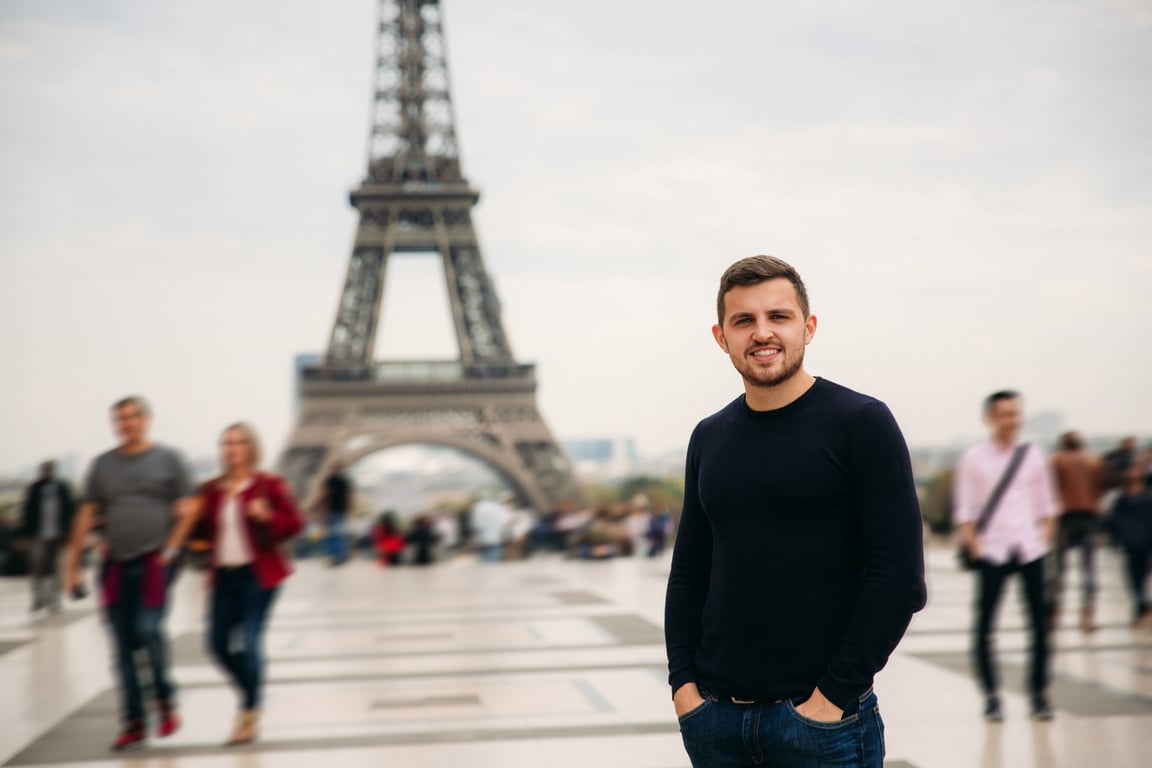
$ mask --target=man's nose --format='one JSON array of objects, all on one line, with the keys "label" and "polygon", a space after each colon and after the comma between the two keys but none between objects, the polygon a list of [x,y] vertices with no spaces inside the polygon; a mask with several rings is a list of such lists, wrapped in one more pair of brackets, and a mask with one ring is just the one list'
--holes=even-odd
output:
[{"label": "man's nose", "polygon": [[771,326],[771,324],[766,321],[758,321],[753,332],[753,341],[770,341],[774,336],[774,332]]}]

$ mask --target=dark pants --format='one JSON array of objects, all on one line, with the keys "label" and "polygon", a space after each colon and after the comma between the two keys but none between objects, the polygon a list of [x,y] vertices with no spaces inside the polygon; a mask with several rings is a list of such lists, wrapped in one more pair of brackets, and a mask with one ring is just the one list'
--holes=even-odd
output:
[{"label": "dark pants", "polygon": [[62,599],[62,582],[60,572],[60,539],[36,539],[31,542],[31,552],[30,574],[34,610],[46,606],[56,609],[60,607]]},{"label": "dark pants", "polygon": [[1095,568],[1094,564],[1095,558],[1096,539],[1099,529],[1099,515],[1090,511],[1069,511],[1059,516],[1059,536],[1056,595],[1058,600],[1062,597],[1064,577],[1066,570],[1066,554],[1069,550],[1079,548],[1081,552],[1080,556],[1082,588],[1081,609],[1093,609],[1096,589]]},{"label": "dark pants", "polygon": [[[165,607],[149,608],[144,606],[144,577],[146,566],[144,559],[121,563],[122,572],[117,600],[106,608],[107,619],[111,628],[115,645],[115,660],[120,680],[122,715],[126,722],[144,719],[143,697],[137,661],[137,652],[145,655],[155,699],[162,704],[172,702],[175,691],[169,672],[168,644],[164,626]],[[172,573],[166,568],[167,577]]]},{"label": "dark pants", "polygon": [[1152,603],[1149,598],[1147,587],[1149,569],[1152,564],[1152,553],[1147,548],[1141,547],[1131,548],[1125,547],[1125,569],[1128,582],[1134,601],[1134,618],[1139,618],[1152,609]]},{"label": "dark pants", "polygon": [[1044,557],[1021,566],[1014,561],[1002,565],[995,565],[982,560],[977,573],[978,598],[974,642],[974,654],[978,675],[985,694],[998,692],[998,676],[992,648],[992,634],[995,628],[996,615],[1005,584],[1012,573],[1019,573],[1024,587],[1024,595],[1030,628],[1030,658],[1028,682],[1030,692],[1034,695],[1042,693],[1047,689],[1048,661],[1049,652],[1044,599]]},{"label": "dark pants", "polygon": [[875,694],[870,690],[849,705],[839,722],[823,722],[809,719],[795,711],[800,699],[748,704],[739,704],[700,690],[706,701],[678,719],[682,740],[694,768],[881,768],[884,756],[884,729]]},{"label": "dark pants", "polygon": [[263,675],[263,633],[271,606],[277,593],[277,588],[264,589],[259,584],[250,565],[237,568],[216,570],[214,587],[211,597],[211,610],[208,643],[210,651],[242,693],[242,709],[256,709],[260,706]]}]

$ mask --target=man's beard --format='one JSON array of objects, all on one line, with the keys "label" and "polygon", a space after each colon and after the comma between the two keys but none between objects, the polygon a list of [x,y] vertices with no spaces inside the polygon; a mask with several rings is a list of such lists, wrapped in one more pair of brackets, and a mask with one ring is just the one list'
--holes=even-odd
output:
[{"label": "man's beard", "polygon": [[795,355],[790,351],[782,348],[779,354],[783,358],[782,367],[774,371],[758,371],[749,363],[746,355],[733,358],[733,364],[748,384],[756,387],[769,388],[777,386],[787,381],[797,374],[803,366],[805,347],[801,347]]}]

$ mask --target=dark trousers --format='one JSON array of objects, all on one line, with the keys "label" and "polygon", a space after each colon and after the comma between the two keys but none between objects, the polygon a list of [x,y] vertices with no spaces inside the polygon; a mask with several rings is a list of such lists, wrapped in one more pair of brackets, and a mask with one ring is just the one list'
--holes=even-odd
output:
[{"label": "dark trousers", "polygon": [[211,611],[208,638],[209,649],[242,694],[242,709],[257,709],[261,701],[263,674],[263,634],[269,612],[278,588],[263,589],[259,584],[250,565],[237,568],[217,569],[211,599]]},{"label": "dark trousers", "polygon": [[994,632],[997,612],[1004,587],[1010,575],[1019,573],[1024,589],[1024,600],[1028,615],[1030,635],[1030,657],[1028,683],[1030,692],[1034,695],[1044,692],[1047,688],[1049,651],[1044,599],[1044,557],[1021,566],[1014,561],[1001,565],[995,565],[982,560],[977,573],[977,597],[974,639],[974,659],[981,684],[986,694],[998,692],[998,675],[993,653],[992,633]]},{"label": "dark trousers", "polygon": [[30,567],[31,585],[34,609],[46,606],[59,609],[62,599],[62,581],[60,571],[60,539],[36,539],[31,542],[31,560]]},{"label": "dark trousers", "polygon": [[1099,530],[1099,515],[1090,511],[1069,511],[1059,516],[1059,542],[1058,547],[1056,600],[1062,597],[1064,577],[1066,570],[1066,556],[1069,550],[1079,548],[1080,552],[1082,590],[1081,609],[1090,609],[1094,607],[1094,599],[1096,591],[1095,564],[1096,537]]},{"label": "dark trousers", "polygon": [[1152,566],[1152,552],[1143,547],[1125,547],[1125,569],[1128,582],[1134,601],[1134,618],[1138,619],[1152,609],[1152,602],[1149,598],[1147,584],[1150,566]]},{"label": "dark trousers", "polygon": [[115,661],[120,681],[122,715],[125,721],[141,720],[144,716],[143,696],[138,665],[137,652],[143,654],[150,674],[153,693],[158,703],[165,704],[171,702],[175,691],[169,672],[168,644],[164,626],[165,607],[149,608],[144,606],[144,577],[146,566],[144,558],[123,563],[118,598],[105,610],[115,644]]}]

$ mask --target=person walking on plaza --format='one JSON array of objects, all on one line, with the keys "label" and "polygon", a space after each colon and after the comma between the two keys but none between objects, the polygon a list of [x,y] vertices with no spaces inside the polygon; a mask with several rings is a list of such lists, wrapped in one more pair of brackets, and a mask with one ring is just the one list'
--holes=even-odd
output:
[{"label": "person walking on plaza", "polygon": [[145,652],[158,711],[157,736],[170,736],[180,725],[169,662],[165,622],[172,563],[191,521],[193,482],[184,460],[175,450],[152,442],[148,434],[151,418],[150,406],[142,397],[134,396],[117,401],[111,409],[114,427],[121,445],[99,456],[91,465],[84,489],[84,498],[72,528],[67,557],[67,588],[70,593],[82,585],[81,556],[91,531],[100,523],[106,553],[100,580],[105,614],[115,649],[123,726],[111,748],[117,750],[138,746],[146,739],[144,700],[136,660],[137,650]]},{"label": "person walking on plaza", "polygon": [[475,534],[475,539],[483,562],[496,563],[503,559],[503,548],[508,539],[510,525],[512,521],[512,512],[506,505],[493,498],[480,498],[471,509],[471,527]]},{"label": "person walking on plaza", "polygon": [[1144,629],[1152,627],[1152,599],[1149,595],[1148,580],[1152,567],[1152,492],[1149,488],[1145,468],[1133,462],[1124,473],[1122,494],[1112,507],[1109,524],[1112,532],[1124,553],[1126,578],[1133,600],[1133,628]]},{"label": "person walking on plaza", "polygon": [[744,380],[744,394],[697,425],[688,446],[682,514],[666,593],[665,624],[670,686],[685,748],[694,767],[772,765],[796,768],[835,766],[881,768],[884,752],[883,725],[872,683],[926,599],[921,518],[907,445],[894,418],[882,402],[806,372],[803,355],[817,328],[802,279],[787,262],[759,255],[733,264],[721,277],[713,336]]},{"label": "person walking on plaza", "polygon": [[55,462],[47,461],[40,465],[39,478],[28,488],[23,508],[22,535],[29,542],[32,603],[31,611],[35,612],[43,608],[56,612],[61,609],[62,579],[60,573],[62,546],[66,543],[74,515],[74,501],[68,484],[55,478]]},{"label": "person walking on plaza", "polygon": [[1059,495],[1060,509],[1057,528],[1057,584],[1054,608],[1049,624],[1054,628],[1058,623],[1058,607],[1062,596],[1067,554],[1070,549],[1081,549],[1081,602],[1079,622],[1082,632],[1095,631],[1095,595],[1097,586],[1095,570],[1096,540],[1100,530],[1100,501],[1103,491],[1104,469],[1102,460],[1086,450],[1081,436],[1075,432],[1068,432],[1060,437],[1060,449],[1052,456],[1051,463]]},{"label": "person walking on plaza", "polygon": [[220,438],[221,475],[201,486],[194,539],[210,542],[210,617],[206,645],[241,694],[240,710],[227,746],[246,744],[257,738],[264,675],[263,634],[276,595],[292,568],[280,545],[301,531],[304,522],[285,480],[260,470],[261,447],[253,428],[243,422],[226,427]]},{"label": "person walking on plaza", "polygon": [[349,558],[349,549],[347,521],[353,506],[354,489],[351,482],[345,474],[342,462],[337,461],[332,464],[330,473],[323,483],[322,506],[326,531],[326,544],[331,566],[343,565]]},{"label": "person walking on plaza", "polygon": [[[1045,587],[1044,560],[1054,541],[1056,507],[1047,462],[1039,447],[1018,441],[1024,419],[1021,395],[1007,389],[990,394],[983,403],[984,418],[991,438],[968,449],[962,456],[956,470],[954,506],[958,537],[973,561],[978,563],[976,574],[977,599],[973,650],[977,674],[985,697],[984,715],[990,722],[1003,720],[997,670],[992,650],[992,639],[999,602],[1008,578],[1017,572],[1022,580],[1030,624],[1030,660],[1027,684],[1031,699],[1031,714],[1035,720],[1051,720],[1054,714],[1047,697],[1049,642],[1044,591]],[[978,532],[977,521],[983,513],[988,523]]]}]

